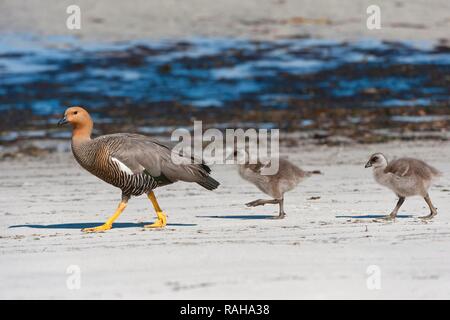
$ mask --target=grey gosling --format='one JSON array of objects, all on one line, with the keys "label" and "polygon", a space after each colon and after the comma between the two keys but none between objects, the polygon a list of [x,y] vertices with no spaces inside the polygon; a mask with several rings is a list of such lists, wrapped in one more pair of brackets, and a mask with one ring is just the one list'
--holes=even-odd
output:
[{"label": "grey gosling", "polygon": [[426,219],[431,219],[437,214],[437,210],[432,204],[428,191],[434,179],[442,174],[437,169],[420,160],[412,158],[401,158],[388,162],[387,158],[381,153],[374,153],[366,164],[364,168],[372,167],[375,180],[380,184],[387,187],[396,193],[399,199],[394,209],[385,219],[395,219],[400,208],[404,202],[406,197],[418,195],[423,197],[430,209],[430,214],[419,218]]},{"label": "grey gosling", "polygon": [[[160,207],[153,192],[153,189],[179,181],[194,182],[209,190],[215,189],[219,186],[218,182],[209,176],[211,169],[206,165],[193,163],[190,158],[174,153],[169,146],[149,137],[137,134],[121,133],[105,135],[92,139],[91,135],[93,127],[93,122],[88,112],[82,108],[77,106],[68,108],[65,112],[64,117],[59,121],[58,125],[71,124],[72,128],[72,151],[75,158],[80,165],[92,174],[108,183],[120,188],[122,192],[122,199],[115,213],[103,225],[93,228],[88,228],[81,230],[87,232],[99,232],[111,229],[114,222],[124,210],[130,197],[146,194],[152,203],[158,218],[156,222],[144,227],[161,228],[166,225],[167,217]],[[172,160],[177,158],[176,163]]]},{"label": "grey gosling", "polygon": [[304,171],[292,163],[285,159],[279,158],[279,169],[277,173],[273,175],[261,175],[261,169],[265,166],[270,166],[270,161],[264,164],[259,162],[255,164],[246,163],[242,164],[239,164],[239,173],[242,178],[250,182],[263,192],[272,197],[274,199],[258,199],[245,204],[246,206],[251,207],[259,206],[267,204],[279,204],[279,215],[273,218],[276,219],[282,219],[287,215],[284,211],[284,194],[289,191],[293,190],[296,186],[306,178],[310,176],[314,173],[321,173],[318,171]]}]

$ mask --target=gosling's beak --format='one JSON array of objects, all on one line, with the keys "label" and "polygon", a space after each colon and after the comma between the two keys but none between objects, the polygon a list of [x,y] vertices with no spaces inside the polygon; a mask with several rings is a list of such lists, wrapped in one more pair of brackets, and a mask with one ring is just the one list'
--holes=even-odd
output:
[{"label": "gosling's beak", "polygon": [[369,161],[368,161],[365,166],[365,168],[367,168],[372,167],[372,163]]},{"label": "gosling's beak", "polygon": [[68,123],[68,122],[65,116],[63,118],[59,120],[58,125],[58,126],[62,126]]}]

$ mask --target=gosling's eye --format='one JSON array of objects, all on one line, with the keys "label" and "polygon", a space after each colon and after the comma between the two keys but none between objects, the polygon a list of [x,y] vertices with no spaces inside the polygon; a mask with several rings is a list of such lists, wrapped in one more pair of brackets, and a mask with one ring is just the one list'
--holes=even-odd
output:
[{"label": "gosling's eye", "polygon": [[378,157],[374,157],[373,156],[372,161],[378,161]]},{"label": "gosling's eye", "polygon": [[73,114],[76,115],[77,115],[78,112],[76,111],[75,110]]}]

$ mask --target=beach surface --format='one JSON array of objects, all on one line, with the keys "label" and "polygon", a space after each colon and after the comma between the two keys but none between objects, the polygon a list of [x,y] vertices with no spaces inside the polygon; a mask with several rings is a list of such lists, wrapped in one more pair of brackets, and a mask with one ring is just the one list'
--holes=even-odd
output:
[{"label": "beach surface", "polygon": [[184,38],[193,36],[208,37],[239,37],[264,40],[271,39],[305,37],[353,40],[363,38],[376,38],[389,40],[449,40],[450,13],[450,3],[446,0],[434,0],[398,1],[382,0],[375,1],[381,11],[381,30],[369,30],[366,26],[367,8],[374,3],[370,0],[356,1],[312,0],[224,0],[220,1],[198,0],[183,1],[179,0],[135,0],[131,2],[104,0],[80,0],[75,3],[81,8],[81,30],[70,30],[66,28],[66,8],[74,3],[69,0],[56,1],[50,0],[33,1],[3,0],[0,4],[0,30],[5,33],[30,32],[40,35],[75,35],[85,40],[106,41],[122,41],[140,39]]},{"label": "beach surface", "polygon": [[[104,233],[84,234],[79,229],[101,224],[112,214],[120,199],[120,191],[86,172],[78,166],[70,153],[54,153],[43,157],[7,159],[0,162],[0,299],[39,299],[123,298],[174,299],[297,299],[340,298],[361,299],[450,299],[450,178],[450,143],[437,141],[393,142],[383,144],[338,146],[334,147],[307,145],[282,150],[282,154],[306,170],[320,170],[322,174],[312,176],[293,191],[286,195],[285,206],[287,217],[283,220],[269,219],[277,214],[277,206],[246,208],[245,203],[266,196],[238,176],[236,167],[229,165],[213,165],[213,176],[222,183],[216,191],[209,192],[196,185],[179,183],[155,190],[160,203],[168,215],[168,226],[162,230],[143,229],[143,224],[153,221],[155,217],[151,204],[144,196],[132,199],[112,230]],[[441,170],[444,175],[432,187],[430,194],[439,214],[432,221],[424,222],[417,217],[429,214],[424,200],[418,197],[407,199],[395,222],[379,222],[376,218],[390,212],[396,203],[396,195],[374,182],[371,170],[363,167],[371,153],[382,151],[390,158],[405,156],[419,157]],[[71,286],[75,274],[80,274],[80,288]]]}]

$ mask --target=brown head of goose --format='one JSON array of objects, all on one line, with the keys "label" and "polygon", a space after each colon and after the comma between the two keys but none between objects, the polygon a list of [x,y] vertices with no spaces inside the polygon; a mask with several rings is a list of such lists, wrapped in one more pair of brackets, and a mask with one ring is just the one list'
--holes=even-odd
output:
[{"label": "brown head of goose", "polygon": [[373,167],[373,172],[375,180],[380,184],[390,189],[395,192],[399,199],[395,208],[385,219],[395,219],[400,208],[404,202],[406,197],[418,195],[423,197],[430,209],[430,214],[420,218],[431,219],[438,213],[432,203],[428,192],[433,180],[442,174],[437,169],[420,160],[412,158],[401,158],[388,162],[387,158],[381,153],[372,154],[364,167]]},{"label": "brown head of goose", "polygon": [[147,194],[153,205],[158,218],[154,224],[145,227],[164,227],[167,220],[166,216],[159,206],[152,189],[179,181],[194,182],[209,190],[214,190],[219,186],[219,182],[210,177],[210,168],[202,163],[193,163],[190,158],[174,153],[169,146],[155,139],[143,135],[127,133],[121,133],[105,135],[92,139],[93,122],[88,112],[80,106],[67,108],[63,118],[59,121],[59,125],[72,124],[72,152],[78,163],[86,170],[108,183],[120,188],[122,192],[122,199],[115,213],[101,226],[83,229],[83,231],[90,232],[104,231],[112,228],[113,223],[125,208],[130,197]]}]

